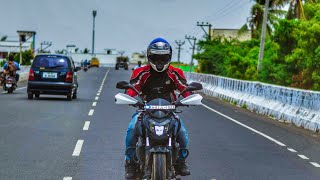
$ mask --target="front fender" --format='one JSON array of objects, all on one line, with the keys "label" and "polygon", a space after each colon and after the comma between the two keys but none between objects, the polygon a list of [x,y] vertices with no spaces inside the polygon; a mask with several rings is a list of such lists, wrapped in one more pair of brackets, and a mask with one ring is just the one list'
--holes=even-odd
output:
[{"label": "front fender", "polygon": [[168,153],[171,151],[166,147],[161,146],[157,146],[152,148],[148,151],[150,152],[155,153]]}]

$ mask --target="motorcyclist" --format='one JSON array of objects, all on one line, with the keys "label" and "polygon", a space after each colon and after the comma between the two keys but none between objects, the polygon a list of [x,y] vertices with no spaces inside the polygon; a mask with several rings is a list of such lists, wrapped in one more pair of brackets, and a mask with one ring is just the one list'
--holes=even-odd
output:
[{"label": "motorcyclist", "polygon": [[[175,90],[183,91],[187,86],[187,82],[182,70],[174,67],[170,65],[172,54],[172,49],[169,43],[165,40],[161,38],[157,38],[151,42],[147,49],[147,57],[149,64],[143,67],[134,70],[132,74],[130,82],[138,91],[142,92],[142,94],[147,101],[158,98],[162,98],[171,102],[176,101]],[[127,130],[126,141],[126,151],[125,178],[130,179],[136,177],[136,164],[134,160],[135,156],[135,147],[138,140],[135,127],[139,114],[137,112],[132,119]],[[183,122],[181,121],[181,128],[178,134],[177,141],[180,145],[181,150],[179,153],[179,158],[177,162],[175,162],[175,167],[176,173],[183,176],[191,175],[185,160],[187,156],[188,134]],[[133,97],[138,94],[134,91],[130,89],[127,90],[127,94]],[[186,92],[182,95],[186,97],[190,95],[190,92]]]},{"label": "motorcyclist", "polygon": [[84,67],[87,67],[89,64],[87,59],[85,59],[84,63]]},{"label": "motorcyclist", "polygon": [[18,73],[15,72],[18,70],[20,70],[20,66],[16,61],[15,63],[13,55],[9,55],[8,61],[5,63],[3,69],[4,69],[2,75],[2,80],[1,85],[2,85],[5,79],[6,75],[10,73],[13,77],[15,74],[16,84],[19,80],[19,76],[20,77]]},{"label": "motorcyclist", "polygon": [[138,61],[138,63],[135,67],[134,69],[140,68],[142,66],[142,62],[140,61]]}]

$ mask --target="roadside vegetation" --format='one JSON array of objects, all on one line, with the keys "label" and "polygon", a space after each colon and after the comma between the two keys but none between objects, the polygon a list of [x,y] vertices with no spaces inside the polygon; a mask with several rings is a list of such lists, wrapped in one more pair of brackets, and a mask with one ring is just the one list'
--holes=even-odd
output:
[{"label": "roadside vegetation", "polygon": [[[248,41],[240,41],[236,39],[228,39],[221,37],[215,37],[211,40],[204,40],[197,42],[201,51],[193,57],[199,61],[199,72],[220,75],[233,78],[245,80],[257,80],[269,83],[305,89],[320,90],[320,0],[271,0],[270,11],[268,19],[268,33],[265,48],[265,55],[262,64],[262,70],[258,76],[257,69],[257,62],[259,54],[260,38],[265,0],[256,0],[256,4],[251,8],[251,16],[248,20],[248,23],[243,26],[240,31],[250,30],[252,39]],[[288,11],[282,10],[285,5],[289,5]]]}]

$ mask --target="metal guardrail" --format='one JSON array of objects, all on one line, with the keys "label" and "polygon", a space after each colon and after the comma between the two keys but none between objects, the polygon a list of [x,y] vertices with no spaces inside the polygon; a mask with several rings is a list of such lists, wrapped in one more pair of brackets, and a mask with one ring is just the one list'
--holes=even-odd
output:
[{"label": "metal guardrail", "polygon": [[203,93],[213,97],[217,97],[246,108],[257,113],[270,116],[278,120],[279,120],[295,124],[295,125],[319,132],[320,126],[320,92],[315,91],[303,90],[258,82],[238,80],[219,76],[195,73],[186,73],[186,76],[189,82],[195,81],[203,83]]}]

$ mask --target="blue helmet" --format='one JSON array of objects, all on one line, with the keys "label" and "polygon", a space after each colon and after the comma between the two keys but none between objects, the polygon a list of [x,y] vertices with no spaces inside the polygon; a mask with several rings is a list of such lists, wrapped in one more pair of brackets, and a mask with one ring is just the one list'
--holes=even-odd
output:
[{"label": "blue helmet", "polygon": [[165,71],[168,68],[170,61],[171,63],[172,51],[171,45],[164,39],[162,38],[156,38],[150,43],[147,49],[147,55],[148,61],[153,69],[157,71],[157,72],[161,72]]}]

